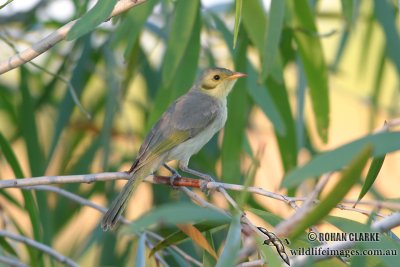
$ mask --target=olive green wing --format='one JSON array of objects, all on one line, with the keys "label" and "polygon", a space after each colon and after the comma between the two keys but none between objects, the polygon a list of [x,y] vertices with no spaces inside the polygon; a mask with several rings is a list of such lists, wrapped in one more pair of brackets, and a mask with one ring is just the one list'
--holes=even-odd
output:
[{"label": "olive green wing", "polygon": [[178,145],[195,136],[212,123],[218,114],[219,109],[216,100],[209,96],[196,91],[191,91],[175,101],[162,116],[152,129],[145,139],[139,151],[136,161],[132,167],[131,170],[138,168],[151,161]]}]

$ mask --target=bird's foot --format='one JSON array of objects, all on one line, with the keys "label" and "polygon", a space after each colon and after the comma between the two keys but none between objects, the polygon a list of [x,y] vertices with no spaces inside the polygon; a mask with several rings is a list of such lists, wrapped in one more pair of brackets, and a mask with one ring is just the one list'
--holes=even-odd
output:
[{"label": "bird's foot", "polygon": [[181,175],[176,170],[172,168],[168,165],[167,164],[163,164],[163,165],[172,175],[170,177],[170,184],[173,189],[178,189],[179,187],[174,185],[174,182],[176,178],[181,178]]},{"label": "bird's foot", "polygon": [[202,174],[204,175],[200,177],[204,179],[205,180],[201,181],[200,186],[201,191],[206,193],[207,197],[208,196],[216,190],[214,189],[208,189],[207,185],[211,182],[215,182],[215,181],[212,176],[206,174]]},{"label": "bird's foot", "polygon": [[173,173],[170,177],[170,184],[173,189],[179,189],[179,186],[175,186],[174,183],[176,179],[177,178],[181,178],[181,175],[180,174],[176,172],[177,173]]}]

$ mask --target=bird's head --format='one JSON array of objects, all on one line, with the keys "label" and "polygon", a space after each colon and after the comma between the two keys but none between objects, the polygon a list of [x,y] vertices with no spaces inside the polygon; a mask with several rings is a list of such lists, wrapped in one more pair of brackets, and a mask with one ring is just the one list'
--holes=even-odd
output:
[{"label": "bird's head", "polygon": [[197,88],[202,92],[217,98],[220,99],[226,98],[232,89],[238,78],[247,76],[246,74],[232,71],[228,69],[222,68],[211,68],[204,71],[197,82]]}]

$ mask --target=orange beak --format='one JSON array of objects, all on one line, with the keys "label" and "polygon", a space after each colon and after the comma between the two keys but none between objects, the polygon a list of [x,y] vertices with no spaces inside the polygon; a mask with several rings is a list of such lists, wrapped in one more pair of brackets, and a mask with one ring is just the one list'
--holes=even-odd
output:
[{"label": "orange beak", "polygon": [[246,77],[248,75],[243,73],[237,72],[235,72],[230,76],[225,79],[232,80],[234,80],[242,77]]}]

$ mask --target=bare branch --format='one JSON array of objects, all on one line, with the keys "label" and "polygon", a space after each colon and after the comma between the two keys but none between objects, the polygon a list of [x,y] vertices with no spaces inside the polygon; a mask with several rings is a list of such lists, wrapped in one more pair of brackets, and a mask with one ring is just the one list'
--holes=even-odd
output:
[{"label": "bare branch", "polygon": [[[298,211],[289,218],[281,222],[275,229],[275,233],[279,236],[289,232],[295,226],[309,213],[316,201],[319,194],[323,189],[329,180],[332,173],[327,173],[321,177],[315,188],[306,199],[301,207],[296,210]],[[317,231],[316,229],[313,230]]]},{"label": "bare branch", "polygon": [[[59,176],[44,176],[29,178],[0,180],[0,189],[5,188],[18,188],[30,186],[75,183],[90,183],[102,181],[121,180],[128,180],[131,176],[125,172],[107,172],[103,173]],[[287,203],[289,206],[295,202],[303,202],[308,198],[302,197],[290,197],[280,194],[268,191],[258,187],[247,187],[242,185],[213,182],[208,182],[196,179],[185,177],[179,177],[174,180],[173,185],[177,187],[186,187],[201,188],[202,183],[206,182],[205,187],[210,190],[215,190],[219,188],[223,188],[227,190],[238,191],[245,191],[278,200]],[[384,208],[397,211],[400,210],[400,203],[386,201],[368,200],[358,202],[358,205],[363,205],[372,206],[376,208]],[[170,177],[167,176],[151,175],[144,180],[151,183],[170,185]],[[356,200],[343,199],[340,204],[353,204],[357,202]],[[358,209],[353,209],[349,207],[346,210],[358,211]],[[336,208],[343,209],[343,207],[339,204]],[[317,203],[320,201],[316,200],[313,202]]]},{"label": "bare branch", "polygon": [[[49,35],[31,46],[23,51],[14,55],[0,63],[0,75],[30,61],[42,54],[64,39],[72,27],[77,21],[77,19],[66,24]],[[147,0],[119,0],[116,4],[110,16],[107,20],[124,12],[135,6],[141,4]]]},{"label": "bare branch", "polygon": [[21,262],[16,259],[9,257],[5,257],[7,256],[0,255],[0,263],[3,263],[9,266],[16,267],[26,267],[29,266]]},{"label": "bare branch", "polygon": [[27,245],[37,249],[47,254],[59,262],[68,266],[75,267],[79,267],[79,265],[71,259],[61,254],[54,250],[50,247],[31,239],[26,237],[9,232],[4,230],[0,230],[0,236],[2,236],[20,242],[24,243]]}]

